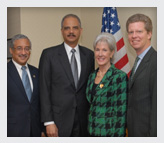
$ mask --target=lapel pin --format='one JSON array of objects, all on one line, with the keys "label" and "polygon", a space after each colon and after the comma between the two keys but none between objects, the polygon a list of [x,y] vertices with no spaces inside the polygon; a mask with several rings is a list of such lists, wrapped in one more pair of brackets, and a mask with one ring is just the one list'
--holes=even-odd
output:
[{"label": "lapel pin", "polygon": [[104,84],[100,84],[100,88],[103,88],[104,86]]},{"label": "lapel pin", "polygon": [[33,75],[33,79],[34,78],[37,76]]}]

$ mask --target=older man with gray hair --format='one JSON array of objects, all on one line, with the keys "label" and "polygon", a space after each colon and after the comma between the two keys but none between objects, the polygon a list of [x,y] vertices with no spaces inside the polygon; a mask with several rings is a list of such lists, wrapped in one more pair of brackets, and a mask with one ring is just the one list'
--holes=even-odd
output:
[{"label": "older man with gray hair", "polygon": [[31,43],[28,37],[24,35],[20,34],[14,36],[11,40],[10,52],[12,56],[12,60],[8,62],[7,67],[7,136],[10,137],[40,137],[41,135],[41,123],[40,118],[39,87],[39,80],[38,69],[31,65],[27,64],[28,59],[30,58],[31,50]]}]

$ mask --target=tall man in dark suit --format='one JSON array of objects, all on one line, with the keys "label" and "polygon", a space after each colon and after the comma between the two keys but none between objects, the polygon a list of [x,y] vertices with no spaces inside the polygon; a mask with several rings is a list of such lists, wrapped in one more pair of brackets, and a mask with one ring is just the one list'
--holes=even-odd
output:
[{"label": "tall man in dark suit", "polygon": [[[54,137],[61,136],[59,137],[80,136],[87,136],[87,121],[88,107],[88,103],[86,99],[86,86],[88,77],[91,72],[94,68],[94,55],[92,51],[77,44],[80,37],[82,31],[80,19],[76,15],[68,14],[62,19],[61,26],[61,32],[63,36],[65,42],[60,45],[49,48],[44,50],[41,56],[39,68],[40,69],[40,73],[41,111],[41,119],[45,126],[46,126],[46,130],[47,136]],[[72,67],[74,62],[72,61],[76,61],[74,67],[78,67],[74,71]],[[71,50],[74,49],[75,53]]]},{"label": "tall man in dark suit", "polygon": [[151,45],[152,29],[152,23],[150,18],[145,15],[141,14],[136,14],[132,16],[127,20],[126,28],[127,28],[129,42],[136,52],[137,56],[136,61],[132,69],[131,75],[129,80],[129,84],[128,105],[127,118],[128,136],[133,137],[156,137],[157,135],[157,52],[153,49]]},{"label": "tall man in dark suit", "polygon": [[[31,43],[27,36],[20,34],[18,34],[13,37],[11,41],[10,53],[12,54],[12,59],[7,65],[7,136],[10,137],[37,137],[41,136],[41,123],[40,119],[39,90],[39,80],[38,69],[28,64],[27,63],[28,60],[30,56],[31,50]],[[28,79],[28,84],[24,86],[24,79]],[[23,71],[22,67],[25,67],[25,71]],[[29,91],[26,90],[29,89]]]}]

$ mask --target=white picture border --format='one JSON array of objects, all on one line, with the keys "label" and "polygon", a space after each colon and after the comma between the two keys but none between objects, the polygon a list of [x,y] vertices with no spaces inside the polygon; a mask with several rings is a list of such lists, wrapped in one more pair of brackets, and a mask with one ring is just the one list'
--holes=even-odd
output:
[{"label": "white picture border", "polygon": [[[145,143],[163,143],[163,112],[164,106],[163,102],[164,98],[163,99],[164,94],[162,90],[163,86],[163,72],[164,74],[163,67],[163,57],[164,49],[162,41],[163,41],[163,31],[164,21],[163,23],[164,15],[164,11],[163,2],[159,0],[58,0],[60,1],[54,0],[0,0],[0,19],[1,17],[0,24],[0,50],[1,48],[0,55],[0,78],[1,82],[0,91],[1,92],[0,99],[0,116],[1,114],[0,121],[0,143],[38,143],[140,143],[138,142]],[[23,138],[17,137],[13,138],[11,137],[7,137],[7,52],[6,48],[7,44],[6,40],[7,38],[7,7],[114,7],[157,7],[157,42],[158,48],[157,46],[158,60],[158,75],[157,73],[158,81],[158,104],[157,102],[158,110],[157,120],[158,128],[157,137],[143,138],[138,137],[138,138],[123,137],[117,138],[102,137],[100,138],[73,138],[69,137],[61,138]]]}]

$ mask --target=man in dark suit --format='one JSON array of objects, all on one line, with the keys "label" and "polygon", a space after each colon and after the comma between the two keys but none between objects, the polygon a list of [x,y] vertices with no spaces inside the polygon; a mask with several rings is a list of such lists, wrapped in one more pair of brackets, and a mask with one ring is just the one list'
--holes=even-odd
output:
[{"label": "man in dark suit", "polygon": [[157,52],[153,49],[151,45],[152,29],[152,23],[150,18],[145,15],[141,14],[136,14],[132,16],[127,20],[126,28],[127,28],[129,42],[136,52],[137,56],[134,66],[133,66],[129,81],[129,85],[128,104],[127,118],[128,136],[133,137],[156,137],[157,135]]},{"label": "man in dark suit", "polygon": [[[11,41],[10,53],[12,54],[12,60],[8,62],[7,67],[7,136],[10,137],[37,137],[41,136],[41,126],[40,115],[39,94],[39,80],[38,69],[28,64],[27,63],[28,60],[30,56],[31,47],[31,43],[27,36],[20,34],[18,34],[13,37]],[[23,81],[24,77],[29,81],[27,85],[26,84],[25,86]],[[22,70],[22,66],[26,68],[25,71]],[[29,93],[27,90],[25,89],[29,89]]]},{"label": "man in dark suit", "polygon": [[[77,44],[80,37],[82,31],[80,19],[76,15],[68,14],[62,19],[61,26],[61,32],[65,41],[60,45],[46,49],[43,52],[41,56],[39,68],[40,72],[41,111],[41,119],[46,127],[46,132],[47,136],[57,137],[58,136],[62,137],[77,136],[87,136],[87,125],[88,103],[86,99],[86,86],[88,77],[91,72],[94,68],[94,55],[92,51]],[[72,58],[75,62],[77,67],[75,72],[72,67]],[[75,49],[76,51],[74,54],[71,49]],[[75,78],[76,76],[77,73],[77,78]]]}]

